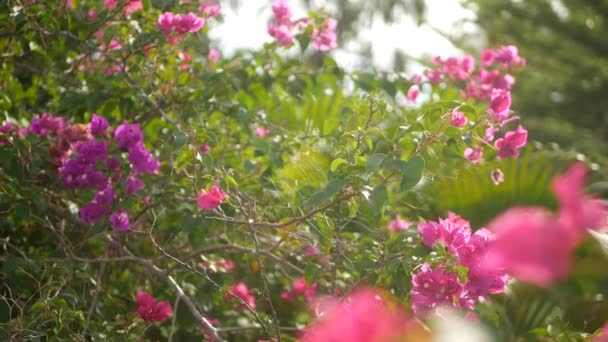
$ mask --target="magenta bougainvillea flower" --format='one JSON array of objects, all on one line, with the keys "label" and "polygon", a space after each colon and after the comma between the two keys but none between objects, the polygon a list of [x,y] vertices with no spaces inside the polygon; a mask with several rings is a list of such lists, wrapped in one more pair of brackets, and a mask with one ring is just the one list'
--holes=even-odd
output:
[{"label": "magenta bougainvillea flower", "polygon": [[485,259],[485,267],[502,268],[519,280],[546,287],[569,274],[574,250],[586,235],[586,229],[596,229],[606,225],[606,207],[600,202],[585,195],[583,191],[587,168],[582,164],[575,164],[563,174],[557,177],[553,183],[553,190],[560,204],[558,214],[553,214],[541,207],[522,207],[510,209],[493,220],[488,227],[496,233],[495,240],[490,242]]},{"label": "magenta bougainvillea flower", "polygon": [[207,17],[215,17],[221,15],[221,5],[219,4],[219,0],[203,0],[200,5],[198,9],[200,13],[201,13]]},{"label": "magenta bougainvillea flower", "polygon": [[388,224],[388,229],[394,232],[401,232],[405,230],[412,225],[412,221],[406,221],[404,220],[398,215],[395,219],[391,220]]},{"label": "magenta bougainvillea flower", "polygon": [[417,85],[413,85],[408,89],[407,94],[407,98],[411,103],[415,102],[420,93],[419,87]]},{"label": "magenta bougainvillea flower", "polygon": [[141,291],[137,291],[136,299],[138,305],[136,309],[137,315],[142,319],[147,322],[158,322],[163,321],[169,318],[172,313],[172,309],[170,303],[167,301],[158,301],[148,293]]},{"label": "magenta bougainvillea flower", "polygon": [[439,306],[452,306],[458,308],[472,309],[475,303],[481,298],[489,299],[489,294],[502,293],[509,278],[501,267],[497,265],[489,265],[484,262],[489,242],[493,239],[493,235],[489,230],[482,228],[472,234],[469,222],[457,215],[449,213],[447,218],[420,224],[418,230],[426,246],[433,247],[439,242],[446,247],[446,250],[456,258],[452,259],[456,264],[467,268],[467,282],[461,283],[456,274],[447,271],[445,267],[440,265],[432,269],[430,265],[424,264],[420,272],[416,274],[412,280],[414,286],[410,294],[412,298],[413,310],[418,315],[426,316]]},{"label": "magenta bougainvillea flower", "polygon": [[133,175],[131,175],[127,177],[126,182],[126,191],[125,189],[126,194],[130,195],[134,195],[137,191],[142,190],[146,187],[143,181],[137,178]]},{"label": "magenta bougainvillea flower", "polygon": [[[245,283],[241,282],[233,285],[228,292],[241,299],[254,311],[256,307],[256,299],[254,295],[254,291],[249,289]],[[228,300],[234,300],[234,298],[230,296],[226,296],[225,299]]]},{"label": "magenta bougainvillea flower", "polygon": [[466,126],[468,119],[463,112],[459,111],[452,111],[450,114],[450,123],[452,126],[461,128]]},{"label": "magenta bougainvillea flower", "polygon": [[143,134],[139,124],[130,124],[126,122],[118,126],[114,132],[114,139],[119,149],[127,150],[130,147],[134,145],[143,141]]},{"label": "magenta bougainvillea flower", "polygon": [[212,210],[218,207],[228,196],[219,186],[213,185],[209,191],[202,189],[196,200],[199,207],[204,210]]},{"label": "magenta bougainvillea flower", "polygon": [[471,234],[471,230],[469,222],[463,219],[459,216],[449,211],[447,219],[441,219],[437,222],[431,221],[418,224],[418,231],[422,238],[424,244],[428,247],[433,247],[437,242],[441,242],[447,247],[449,252],[455,255],[457,255],[458,248],[465,244],[468,240]]},{"label": "magenta bougainvillea flower", "polygon": [[337,36],[336,34],[337,20],[331,18],[327,18],[322,24],[321,28],[313,30],[312,37],[312,41],[314,48],[320,51],[326,52],[335,49],[337,46]]},{"label": "magenta bougainvillea flower", "polygon": [[95,135],[96,136],[104,136],[109,126],[109,124],[107,120],[103,117],[93,113],[92,118],[90,124],[90,128],[91,134]]},{"label": "magenta bougainvillea flower", "polygon": [[433,270],[429,265],[425,263],[421,267],[419,272],[413,275],[412,280],[413,287],[409,294],[412,302],[412,309],[417,316],[426,316],[434,309],[444,305],[472,309],[475,301],[466,298],[466,293],[462,285],[455,274],[445,272],[443,266],[438,266]]},{"label": "magenta bougainvillea flower", "polygon": [[120,232],[129,230],[129,213],[125,210],[119,210],[111,215],[109,219],[110,222],[115,230],[116,231]]},{"label": "magenta bougainvillea flower", "polygon": [[347,296],[342,302],[332,298],[321,298],[312,305],[311,311],[317,313],[318,320],[307,328],[298,341],[307,342],[335,341],[366,342],[400,341],[404,340],[409,331],[415,329],[415,323],[411,321],[405,311],[399,306],[389,301],[380,291],[369,288],[362,288]]},{"label": "magenta bougainvillea flower", "polygon": [[271,130],[263,127],[256,127],[255,132],[259,137],[265,137],[271,133]]},{"label": "magenta bougainvillea flower", "polygon": [[220,52],[216,49],[213,48],[209,50],[208,55],[208,61],[213,64],[214,63],[216,63],[220,58]]},{"label": "magenta bougainvillea flower", "polygon": [[500,138],[495,141],[494,145],[498,150],[498,155],[497,155],[499,159],[509,158],[511,157],[516,158],[520,155],[518,149],[526,145],[527,141],[528,132],[520,124],[515,131],[511,131],[507,132],[503,138]]},{"label": "magenta bougainvillea flower", "polygon": [[476,145],[472,148],[466,148],[464,152],[464,155],[467,160],[472,163],[476,163],[481,159],[483,155],[483,151],[481,147]]},{"label": "magenta bougainvillea flower", "polygon": [[286,300],[291,301],[295,300],[297,297],[302,296],[308,302],[312,301],[316,293],[317,288],[317,284],[313,283],[312,285],[308,286],[304,277],[300,277],[292,282],[292,286],[291,290],[283,292],[281,295],[282,298]]},{"label": "magenta bougainvillea flower", "polygon": [[510,115],[511,99],[511,95],[508,90],[500,89],[494,89],[491,94],[489,106],[489,113],[492,118],[498,122],[502,122],[506,120]]},{"label": "magenta bougainvillea flower", "polygon": [[193,33],[201,30],[205,24],[205,19],[197,16],[197,15],[191,12],[184,15],[175,14],[170,12],[165,12],[159,16],[156,26],[164,32],[169,43],[174,45],[180,42],[186,33]]}]

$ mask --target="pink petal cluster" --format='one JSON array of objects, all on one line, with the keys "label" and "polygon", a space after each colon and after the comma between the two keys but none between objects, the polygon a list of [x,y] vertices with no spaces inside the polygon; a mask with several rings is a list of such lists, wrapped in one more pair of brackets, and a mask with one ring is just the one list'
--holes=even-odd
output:
[{"label": "pink petal cluster", "polygon": [[456,275],[447,271],[444,266],[439,266],[433,269],[427,264],[422,265],[421,270],[412,279],[413,288],[410,293],[414,312],[418,315],[424,316],[439,306],[450,306],[471,309],[480,298],[488,299],[488,295],[503,292],[508,278],[500,267],[489,267],[484,262],[489,243],[493,238],[491,232],[482,228],[472,234],[469,222],[459,216],[448,212],[448,218],[419,224],[418,230],[426,246],[432,247],[439,243],[445,246],[446,250],[456,258],[450,259],[466,269],[468,273],[466,283],[461,283]]},{"label": "pink petal cluster", "polygon": [[[488,105],[486,123],[487,124],[486,133],[483,139],[487,142],[495,141],[495,134],[506,124],[519,119],[519,117],[511,115],[512,100],[510,91],[515,82],[515,78],[507,72],[513,68],[525,66],[525,60],[518,53],[517,46],[505,46],[495,50],[484,50],[480,55],[482,67],[476,68],[474,57],[467,55],[460,57],[451,57],[445,58],[433,57],[434,68],[424,73],[428,82],[436,84],[446,81],[458,84],[464,83],[464,87],[461,91],[464,98],[472,98],[479,101],[487,101]],[[520,128],[514,133],[510,133],[497,143],[501,146],[494,146],[499,150],[498,158],[516,157],[520,154],[516,150],[525,145],[524,128]],[[466,148],[465,153],[465,158],[473,163],[480,161],[483,155],[482,145]],[[451,116],[450,125],[457,127],[465,127],[468,120],[465,115],[455,111]],[[417,95],[417,85],[413,85],[408,92],[408,98],[411,102]]]},{"label": "pink petal cluster", "polygon": [[168,301],[158,301],[148,293],[141,291],[137,291],[136,299],[138,305],[136,309],[137,315],[142,319],[147,322],[158,322],[163,321],[167,319],[171,316],[172,312],[171,306]]},{"label": "pink petal cluster", "polygon": [[413,224],[411,221],[407,221],[403,220],[399,215],[394,219],[392,220],[388,223],[388,229],[394,232],[400,232],[404,231]]},{"label": "pink petal cluster", "polygon": [[179,43],[186,33],[193,33],[202,29],[205,24],[205,19],[197,16],[193,12],[183,15],[176,14],[169,12],[165,12],[159,16],[156,26],[164,32],[168,41],[173,45]]},{"label": "pink petal cluster", "polygon": [[587,171],[583,164],[577,163],[572,166],[563,174],[557,177],[553,182],[552,188],[559,202],[559,210],[557,214],[553,214],[543,208],[535,207],[520,207],[510,209],[493,220],[489,226],[496,234],[496,239],[490,242],[486,256],[485,266],[489,268],[502,267],[517,279],[541,286],[548,286],[557,280],[564,278],[569,274],[574,250],[586,235],[586,229],[598,229],[606,224],[606,208],[600,201],[585,195],[584,186]]},{"label": "pink petal cluster", "polygon": [[454,306],[460,308],[472,309],[474,304],[472,300],[466,298],[465,292],[463,286],[459,281],[455,274],[445,272],[442,266],[438,266],[433,270],[429,265],[425,263],[421,267],[419,272],[413,275],[412,280],[412,288],[409,294],[411,299],[413,312],[418,316],[426,316],[434,309],[441,306]]},{"label": "pink petal cluster", "polygon": [[256,134],[260,137],[265,137],[271,133],[271,130],[263,127],[259,127],[258,125],[255,130]]},{"label": "pink petal cluster", "polygon": [[[231,294],[239,298],[245,302],[247,306],[253,310],[257,307],[255,303],[256,299],[254,295],[254,291],[249,289],[244,282],[239,282],[231,287],[228,291]],[[227,295],[225,298],[227,300],[236,300],[232,297]]]},{"label": "pink petal cluster", "polygon": [[277,42],[281,46],[289,46],[293,44],[295,34],[300,33],[307,25],[313,25],[311,38],[313,47],[319,51],[326,52],[337,48],[337,37],[336,33],[337,21],[333,18],[326,18],[320,25],[316,25],[313,21],[308,18],[302,18],[295,20],[291,19],[293,15],[289,0],[273,0],[272,9],[274,17],[268,26],[268,32]]},{"label": "pink petal cluster", "polygon": [[418,86],[414,84],[408,89],[407,93],[407,97],[408,101],[413,102],[411,103],[415,102],[420,93],[419,87]]},{"label": "pink petal cluster", "polygon": [[304,277],[300,277],[292,282],[292,286],[291,290],[283,292],[280,297],[286,300],[291,301],[295,300],[297,297],[302,296],[308,302],[312,301],[316,293],[317,288],[317,284],[313,283],[311,286],[307,286],[306,281]]},{"label": "pink petal cluster", "polygon": [[198,9],[204,16],[209,17],[215,17],[221,15],[221,5],[219,4],[219,0],[203,0]]},{"label": "pink petal cluster", "polygon": [[212,64],[216,63],[220,58],[220,52],[216,49],[213,48],[209,50],[208,55],[208,61]]},{"label": "pink petal cluster", "polygon": [[498,150],[498,158],[501,159],[513,157],[516,158],[520,155],[518,149],[526,145],[527,141],[528,132],[520,124],[515,131],[511,131],[507,132],[503,138],[500,138],[495,141],[494,145]]},{"label": "pink petal cluster", "polygon": [[224,199],[229,196],[217,185],[213,185],[209,191],[202,189],[196,200],[199,207],[204,210],[212,210],[217,208],[222,203]]},{"label": "pink petal cluster", "polygon": [[450,114],[450,124],[455,127],[461,128],[467,125],[468,119],[463,112],[454,110]]},{"label": "pink petal cluster", "polygon": [[115,231],[116,231],[120,232],[129,230],[129,213],[125,210],[120,210],[110,215],[109,220],[113,227]]},{"label": "pink petal cluster", "polygon": [[128,15],[136,11],[144,9],[143,8],[142,0],[104,0],[104,4],[106,8],[111,9],[112,9],[116,8],[119,3],[124,2],[126,3],[123,8],[123,12]]},{"label": "pink petal cluster", "polygon": [[398,305],[390,302],[380,291],[369,288],[362,288],[357,290],[342,301],[338,301],[332,298],[319,299],[313,306],[312,310],[317,313],[318,320],[307,328],[298,341],[305,342],[339,341],[362,342],[405,341],[409,332],[417,328],[415,322],[411,321],[405,311]]},{"label": "pink petal cluster", "polygon": [[333,18],[327,18],[322,24],[320,28],[313,30],[312,37],[313,47],[317,50],[325,52],[335,49],[337,46],[337,37],[336,33],[337,21]]}]

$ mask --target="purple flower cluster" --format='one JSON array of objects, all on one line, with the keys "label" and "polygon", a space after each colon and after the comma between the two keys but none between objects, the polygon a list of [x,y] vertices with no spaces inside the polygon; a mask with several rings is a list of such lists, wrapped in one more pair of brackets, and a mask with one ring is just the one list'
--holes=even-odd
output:
[{"label": "purple flower cluster", "polygon": [[49,113],[43,113],[42,116],[34,115],[29,128],[30,132],[44,137],[50,134],[55,135],[66,126],[66,119],[62,117],[56,117]]},{"label": "purple flower cluster", "polygon": [[[121,169],[121,161],[119,156],[113,156],[109,154],[109,141],[106,137],[106,133],[109,127],[109,123],[104,117],[94,114],[88,128],[91,134],[89,140],[77,141],[71,151],[71,155],[63,160],[59,168],[59,173],[66,188],[89,189],[94,189],[95,193],[94,198],[87,204],[80,209],[80,216],[83,221],[89,224],[105,220],[109,216],[109,220],[116,231],[124,231],[129,229],[129,213],[123,208],[112,213],[115,201],[119,197],[115,191],[123,176]],[[130,124],[125,122],[116,128],[113,135],[118,150],[127,151],[131,169],[125,181],[124,195],[131,196],[144,189],[145,185],[141,179],[137,178],[137,174],[154,174],[159,172],[160,164],[143,145],[143,134],[138,124]],[[45,135],[55,127],[49,123],[65,122],[51,119],[47,115],[39,119],[35,129],[29,128],[38,134]],[[94,136],[102,139],[96,141]]]},{"label": "purple flower cluster", "polygon": [[482,262],[488,243],[492,237],[491,232],[486,229],[482,228],[472,234],[469,222],[457,215],[449,213],[447,219],[441,219],[437,222],[432,221],[419,224],[418,231],[422,238],[424,246],[432,247],[438,244],[445,246],[447,252],[456,257],[457,265],[467,267],[467,279],[465,283],[461,283],[456,274],[448,272],[443,264],[434,269],[426,263],[422,265],[420,271],[412,277],[413,288],[410,293],[412,297],[412,308],[417,315],[423,316],[428,314],[431,310],[443,305],[472,309],[477,301],[481,298],[488,299],[488,295],[503,292],[509,277],[502,270],[488,267]]}]

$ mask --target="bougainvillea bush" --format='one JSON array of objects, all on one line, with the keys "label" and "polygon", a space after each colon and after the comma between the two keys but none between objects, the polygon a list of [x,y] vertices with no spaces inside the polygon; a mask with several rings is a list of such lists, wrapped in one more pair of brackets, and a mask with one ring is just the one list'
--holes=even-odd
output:
[{"label": "bougainvillea bush", "polygon": [[0,328],[2,340],[337,341],[428,341],[436,338],[480,340],[605,340],[602,327],[608,319],[608,272],[606,218],[604,167],[575,152],[534,143],[510,93],[518,74],[531,67],[515,46],[495,47],[474,55],[432,57],[422,75],[343,70],[330,56],[339,43],[335,31],[339,21],[321,9],[298,18],[287,0],[269,1],[273,17],[259,19],[268,31],[268,42],[255,51],[242,51],[228,58],[208,35],[222,19],[221,4],[213,1],[87,0],[11,0],[0,4],[1,36],[0,217],[1,239]]}]

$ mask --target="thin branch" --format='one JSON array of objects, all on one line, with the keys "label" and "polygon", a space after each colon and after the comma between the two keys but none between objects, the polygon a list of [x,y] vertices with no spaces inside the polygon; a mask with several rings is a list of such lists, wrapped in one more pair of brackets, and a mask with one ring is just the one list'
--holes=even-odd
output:
[{"label": "thin branch", "polygon": [[174,333],[176,327],[176,323],[178,310],[178,306],[180,301],[180,297],[178,296],[176,296],[176,297],[173,308],[173,313],[174,311],[172,322],[170,331],[168,339],[168,342],[172,342]]},{"label": "thin branch", "polygon": [[270,291],[267,280],[265,272],[265,268],[260,256],[259,243],[255,231],[255,226],[250,223],[249,228],[251,233],[255,248],[255,255],[259,268],[261,278],[263,283],[264,289],[264,295],[268,303],[274,320],[277,337],[278,342],[281,342],[281,337],[279,328],[280,324],[279,318],[271,298]]},{"label": "thin branch", "polygon": [[85,337],[90,326],[90,322],[96,309],[101,286],[102,279],[105,274],[106,267],[107,263],[102,263],[100,267],[95,286],[94,293],[87,315],[84,329],[83,334]]},{"label": "thin branch", "polygon": [[212,335],[215,341],[224,341],[218,334],[217,329],[211,324],[207,318],[203,316],[195,304],[190,297],[186,295],[181,287],[172,276],[166,274],[166,272],[147,260],[137,257],[127,248],[123,246],[123,251],[134,258],[133,261],[141,265],[150,273],[164,280],[173,290],[181,301],[185,303],[197,321],[201,323],[204,326],[203,333],[207,332]]}]

